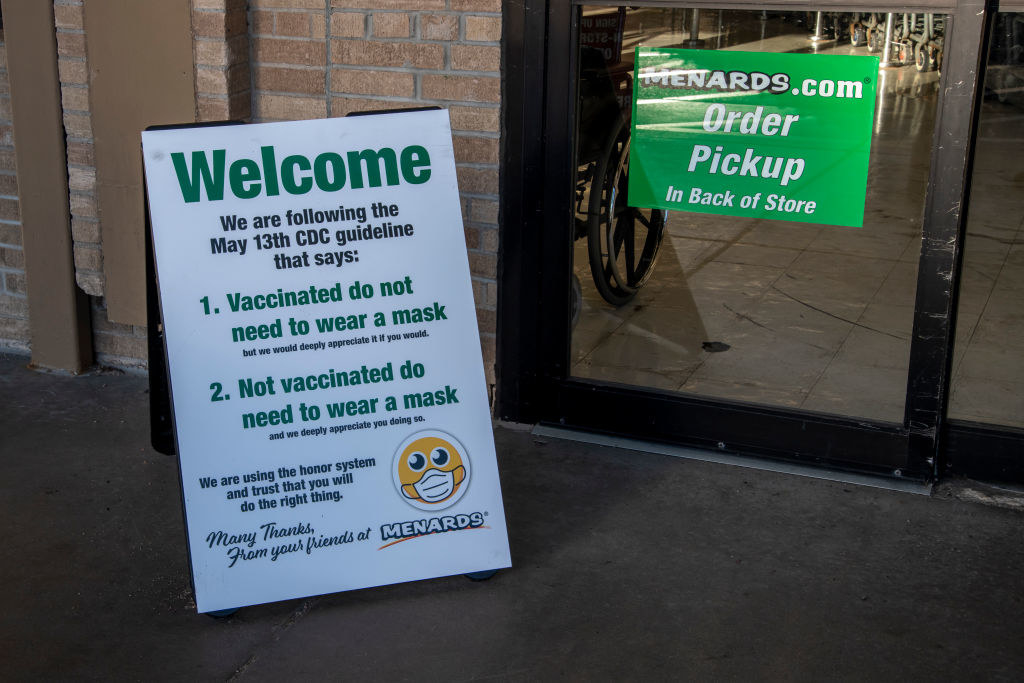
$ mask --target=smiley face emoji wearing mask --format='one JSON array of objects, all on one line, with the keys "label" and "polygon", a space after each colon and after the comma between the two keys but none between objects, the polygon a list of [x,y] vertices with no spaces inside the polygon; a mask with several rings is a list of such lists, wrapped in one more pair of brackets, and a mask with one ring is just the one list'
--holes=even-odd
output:
[{"label": "smiley face emoji wearing mask", "polygon": [[396,486],[408,503],[420,509],[443,509],[455,503],[465,490],[469,473],[464,448],[451,436],[442,432],[431,431],[414,434],[406,440],[397,452],[394,471]]}]

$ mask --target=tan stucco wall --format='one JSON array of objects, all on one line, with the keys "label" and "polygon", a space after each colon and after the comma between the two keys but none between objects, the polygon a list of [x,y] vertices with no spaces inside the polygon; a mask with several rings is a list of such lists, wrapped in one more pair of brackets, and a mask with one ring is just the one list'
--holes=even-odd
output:
[{"label": "tan stucco wall", "polygon": [[84,17],[96,167],[98,213],[102,229],[103,272],[105,277],[106,314],[111,322],[145,325],[144,211],[139,131],[151,125],[194,122],[196,112],[190,0],[162,0],[158,2],[124,2],[120,0],[86,0]]}]

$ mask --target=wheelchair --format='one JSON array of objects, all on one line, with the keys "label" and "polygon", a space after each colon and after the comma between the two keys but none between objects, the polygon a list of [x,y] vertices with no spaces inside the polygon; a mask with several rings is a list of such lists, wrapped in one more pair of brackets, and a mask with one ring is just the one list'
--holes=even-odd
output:
[{"label": "wheelchair", "polygon": [[611,305],[620,306],[633,299],[652,273],[664,234],[668,212],[657,209],[643,209],[630,206],[628,194],[632,78],[630,64],[608,67],[601,50],[583,47],[580,54],[579,107],[576,153],[577,173],[575,193],[575,239],[586,238],[591,276],[601,297]]}]

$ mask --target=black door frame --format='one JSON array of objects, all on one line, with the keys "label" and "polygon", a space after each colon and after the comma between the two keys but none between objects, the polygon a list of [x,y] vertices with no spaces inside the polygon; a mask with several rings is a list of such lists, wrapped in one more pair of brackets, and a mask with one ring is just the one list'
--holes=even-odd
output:
[{"label": "black door frame", "polygon": [[[947,13],[946,44],[926,202],[904,421],[898,425],[641,389],[569,377],[569,330],[573,169],[575,42],[576,3],[565,0],[527,0],[504,4],[504,95],[501,232],[499,252],[498,387],[496,415],[511,421],[556,424],[567,427],[823,465],[843,469],[924,480],[944,472],[942,438],[957,428],[945,422],[953,347],[958,285],[984,62],[992,1],[918,2],[914,10]],[[870,6],[776,2],[771,9],[840,9],[852,11],[911,11],[893,3]],[[690,2],[688,8],[765,9],[764,4]],[[680,6],[665,0],[649,0],[629,5]],[[583,4],[621,5],[610,0],[591,0]]]}]

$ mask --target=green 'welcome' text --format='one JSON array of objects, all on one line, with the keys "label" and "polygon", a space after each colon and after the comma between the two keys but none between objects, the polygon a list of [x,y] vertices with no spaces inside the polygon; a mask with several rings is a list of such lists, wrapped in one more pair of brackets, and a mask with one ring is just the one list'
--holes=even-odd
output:
[{"label": "green 'welcome' text", "polygon": [[262,146],[259,160],[240,158],[227,165],[226,150],[191,151],[191,167],[183,152],[172,152],[171,157],[184,201],[192,204],[201,200],[203,189],[209,202],[224,199],[225,179],[232,194],[239,199],[251,199],[263,194],[276,197],[282,191],[294,195],[307,194],[315,186],[324,192],[336,192],[348,185],[351,189],[397,185],[403,181],[409,184],[424,184],[431,176],[429,153],[422,145],[409,145],[398,153],[389,147],[346,152],[344,157],[337,152],[323,152],[313,159],[297,154],[284,157],[278,165],[274,146]]}]

